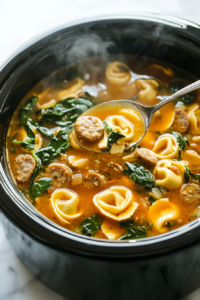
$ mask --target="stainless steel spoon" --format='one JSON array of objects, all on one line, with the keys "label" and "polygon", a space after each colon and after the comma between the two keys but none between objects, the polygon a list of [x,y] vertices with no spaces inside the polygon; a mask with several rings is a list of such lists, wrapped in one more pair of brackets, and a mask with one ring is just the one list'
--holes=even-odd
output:
[{"label": "stainless steel spoon", "polygon": [[[137,110],[141,115],[143,119],[145,127],[145,129],[144,133],[139,140],[131,144],[129,147],[130,148],[135,145],[139,143],[144,137],[150,125],[150,123],[155,112],[165,105],[174,100],[186,94],[199,88],[200,88],[200,80],[197,81],[183,88],[172,95],[163,100],[154,106],[152,106],[148,107],[138,103],[131,100],[114,100],[97,105],[88,110],[83,114],[81,116],[85,116],[89,115],[91,116],[93,111],[99,109],[107,110],[107,109],[112,107],[113,106],[120,106],[123,108],[131,108]],[[72,136],[75,142],[81,147],[87,150],[95,152],[102,152],[101,150],[97,151],[86,147],[79,143],[75,133],[75,130],[72,130]]]}]

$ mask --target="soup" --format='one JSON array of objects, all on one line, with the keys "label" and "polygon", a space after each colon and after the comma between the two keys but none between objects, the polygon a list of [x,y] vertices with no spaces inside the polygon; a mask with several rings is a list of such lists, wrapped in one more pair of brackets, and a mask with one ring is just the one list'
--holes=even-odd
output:
[{"label": "soup", "polygon": [[[95,136],[95,142],[103,144],[102,150],[109,150],[99,152],[87,151],[75,143],[72,134],[72,129],[79,116],[95,105],[111,100],[124,99],[136,101],[147,106],[152,106],[196,79],[173,66],[151,59],[137,58],[127,55],[125,64],[120,61],[120,56],[114,61],[108,61],[103,58],[91,58],[58,71],[35,86],[23,99],[13,115],[7,135],[7,158],[11,174],[19,190],[27,200],[31,202],[39,212],[52,221],[72,231],[97,238],[113,240],[122,240],[148,237],[164,233],[182,226],[200,216],[200,137],[199,133],[200,117],[199,91],[188,94],[166,105],[155,114],[146,135],[137,146],[127,147],[144,132],[143,124],[136,112],[130,109],[117,107],[111,111],[96,111],[95,115],[82,120],[77,127],[81,133],[86,132],[88,139]],[[97,131],[90,130],[91,121]],[[128,139],[131,131],[132,136]]]}]

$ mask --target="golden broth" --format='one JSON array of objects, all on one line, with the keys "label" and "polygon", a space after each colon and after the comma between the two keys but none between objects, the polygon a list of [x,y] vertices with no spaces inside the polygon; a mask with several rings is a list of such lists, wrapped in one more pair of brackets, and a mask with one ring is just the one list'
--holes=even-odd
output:
[{"label": "golden broth", "polygon": [[[134,66],[135,62],[131,56],[127,56],[128,65],[132,73],[132,79],[122,85],[111,84],[105,76],[105,72],[108,62],[102,58],[86,60],[73,66],[77,71],[80,67],[84,71],[78,84],[78,91],[72,89],[74,81],[61,80],[49,86],[49,84],[58,74],[63,73],[65,68],[45,79],[32,89],[21,102],[13,116],[10,125],[7,138],[8,160],[10,168],[11,174],[15,174],[14,167],[16,157],[21,154],[31,154],[30,150],[26,150],[20,145],[14,145],[15,151],[13,150],[13,145],[12,141],[14,134],[20,130],[18,126],[20,115],[20,110],[32,94],[37,95],[41,105],[45,105],[52,100],[57,103],[64,98],[78,96],[85,92],[91,92],[92,97],[96,104],[111,100],[124,99],[128,100],[132,99],[148,106],[152,106],[161,101],[162,97],[172,94],[169,84],[173,82],[178,78],[185,85],[190,83],[195,80],[190,76],[175,68],[162,63],[149,59],[145,61],[141,58],[141,63],[137,62],[137,70]],[[78,211],[82,212],[79,217],[70,222],[71,224],[63,225],[55,213],[51,201],[51,193],[55,191],[55,187],[43,193],[33,201],[29,195],[30,180],[24,183],[16,181],[19,190],[22,190],[28,200],[35,205],[36,209],[45,216],[54,222],[70,230],[77,232],[80,224],[84,219],[100,212],[93,203],[93,197],[97,194],[113,186],[123,186],[127,188],[131,191],[134,201],[138,204],[137,208],[127,220],[133,220],[139,224],[150,223],[149,210],[151,206],[149,200],[151,193],[138,186],[138,185],[121,171],[126,168],[125,162],[137,163],[143,166],[154,174],[154,166],[147,164],[130,153],[112,155],[108,153],[95,153],[78,148],[72,144],[64,153],[68,156],[68,166],[72,171],[73,176],[77,174],[82,174],[83,182],[79,185],[74,185],[72,181],[62,187],[73,191],[79,196]],[[161,108],[152,121],[149,129],[146,135],[140,143],[140,147],[153,150],[157,139],[164,133],[170,129],[174,116],[175,103],[173,102]],[[180,188],[175,189],[165,189],[162,198],[166,198],[177,207],[179,214],[172,226],[166,227],[166,231],[177,228],[189,222],[194,219],[194,211],[200,202],[200,200],[194,203],[188,204],[180,198]],[[192,141],[192,137],[199,134],[193,134],[187,132],[182,136],[187,136],[189,144],[182,152],[183,159],[188,161],[190,170],[196,174],[200,171],[200,162],[195,162],[193,155],[187,155],[186,151],[194,149]],[[84,181],[91,169],[103,175],[106,181],[105,186],[89,186]],[[150,76],[157,76],[160,88],[153,82],[149,82],[150,90],[147,95],[152,95],[152,99],[145,101],[145,85],[147,82],[137,82],[141,79],[144,80],[144,74]],[[131,121],[130,117],[120,108],[116,108],[114,112],[108,111],[98,111],[94,114],[103,121],[110,115],[122,115]],[[120,228],[120,223],[112,220],[108,222],[111,233],[119,231],[120,235],[127,233],[125,229]],[[81,166],[76,166],[70,163],[70,157],[76,160],[86,159],[86,163]],[[140,120],[135,126],[139,129],[136,138],[138,140],[144,130],[144,125]],[[37,104],[28,117],[40,123],[40,119],[35,113],[38,109]],[[158,68],[157,72],[155,67],[148,67],[157,64],[163,68],[170,67],[173,71],[170,75]],[[147,231],[147,236],[153,236],[161,233],[154,227]],[[53,130],[60,126],[47,122],[42,125]],[[106,236],[100,228],[94,237],[106,239]],[[42,135],[43,139],[43,143],[42,148],[48,145],[50,138]],[[43,165],[44,171],[37,176],[37,179],[44,177],[47,166]],[[62,163],[59,156],[50,162]],[[194,102],[198,100],[198,90],[194,95]],[[100,218],[102,222],[107,218],[100,213]],[[96,75],[96,68],[92,68],[91,66],[98,66],[98,71]],[[88,70],[88,61],[91,64]],[[156,75],[152,75],[153,70]],[[17,139],[20,140],[20,134]]]}]

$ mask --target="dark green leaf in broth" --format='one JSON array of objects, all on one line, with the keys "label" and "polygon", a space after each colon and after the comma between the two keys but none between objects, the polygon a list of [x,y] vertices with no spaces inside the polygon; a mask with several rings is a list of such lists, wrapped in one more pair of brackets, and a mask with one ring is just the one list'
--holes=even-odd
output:
[{"label": "dark green leaf in broth", "polygon": [[93,215],[92,217],[89,217],[84,220],[80,223],[78,231],[85,235],[90,236],[95,236],[98,229],[100,229],[101,225],[97,215]]},{"label": "dark green leaf in broth", "polygon": [[37,155],[33,149],[31,152],[34,159],[35,159],[36,163],[36,167],[32,177],[31,182],[29,189],[29,194],[31,199],[35,200],[34,196],[35,194],[33,190],[35,178],[38,176],[41,170],[41,161],[39,157]]},{"label": "dark green leaf in broth", "polygon": [[32,199],[34,200],[38,197],[50,187],[52,179],[50,178],[42,178],[40,179],[36,182],[33,183],[32,187],[31,196],[32,194]]},{"label": "dark green leaf in broth", "polygon": [[141,225],[134,222],[134,220],[127,220],[129,221],[124,221],[120,222],[120,227],[126,229],[128,233],[121,237],[120,240],[131,239],[145,238],[147,235],[147,229],[142,223]]}]

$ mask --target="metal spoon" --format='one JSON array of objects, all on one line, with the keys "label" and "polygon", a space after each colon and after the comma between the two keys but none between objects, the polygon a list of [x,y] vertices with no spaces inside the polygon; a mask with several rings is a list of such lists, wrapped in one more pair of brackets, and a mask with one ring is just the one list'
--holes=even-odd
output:
[{"label": "metal spoon", "polygon": [[[154,106],[152,106],[148,107],[138,103],[131,100],[114,100],[97,105],[92,108],[88,110],[83,114],[81,116],[85,116],[89,115],[91,116],[93,111],[99,109],[99,108],[105,110],[112,107],[113,106],[120,106],[123,108],[131,108],[138,111],[143,119],[145,129],[144,133],[139,140],[131,144],[129,147],[130,148],[133,146],[138,144],[144,137],[150,125],[150,123],[155,112],[165,105],[174,100],[186,94],[199,88],[200,88],[200,80],[197,81],[183,88],[172,95],[163,100]],[[72,131],[72,136],[75,142],[81,147],[87,150],[95,152],[102,152],[101,150],[97,151],[86,147],[81,144],[80,143],[77,138],[75,132],[74,128]]]}]

